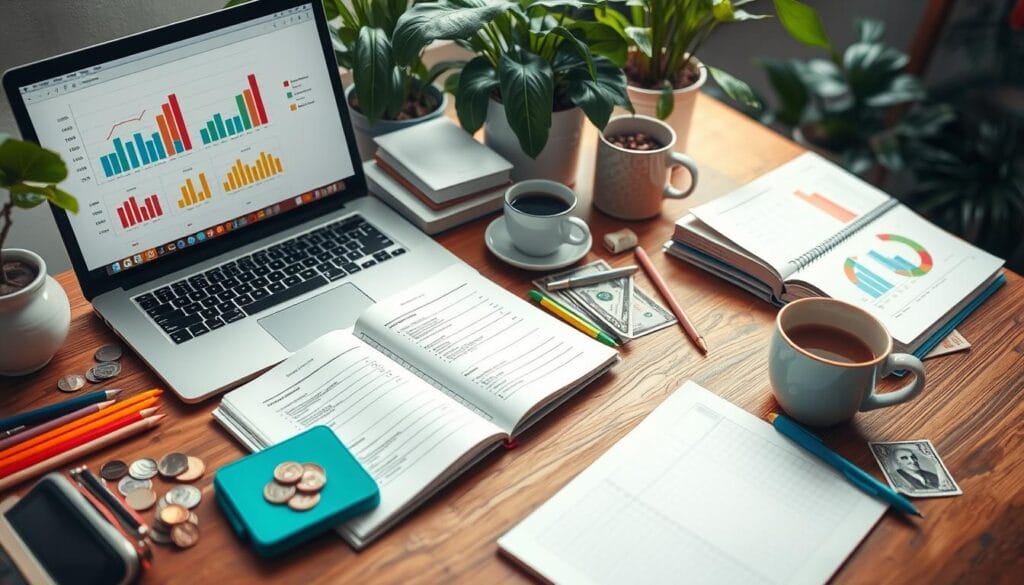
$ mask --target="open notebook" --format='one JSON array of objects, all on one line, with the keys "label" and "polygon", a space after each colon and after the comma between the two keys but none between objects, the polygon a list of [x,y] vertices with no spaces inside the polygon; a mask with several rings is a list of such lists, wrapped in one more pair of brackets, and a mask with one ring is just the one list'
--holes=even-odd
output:
[{"label": "open notebook", "polygon": [[776,304],[812,296],[826,296],[850,302],[866,309],[884,323],[896,341],[896,350],[923,356],[1005,280],[1000,271],[1003,261],[937,228],[888,195],[814,153],[806,153],[728,194],[696,208],[677,222],[673,238],[665,250]]},{"label": "open notebook", "polygon": [[257,379],[225,395],[213,416],[250,450],[259,450],[317,425],[329,425],[376,481],[382,494],[379,508],[339,526],[339,532],[353,546],[360,549],[493,449],[518,434],[612,366],[619,359],[616,351],[582,334],[495,285],[465,265],[456,265],[365,310],[351,331],[329,332]]},{"label": "open notebook", "polygon": [[562,584],[680,583],[721,584],[810,584],[826,582],[885,512],[886,505],[862,493],[832,468],[789,441],[768,424],[689,380],[600,458],[498,541],[499,549],[547,581]]}]

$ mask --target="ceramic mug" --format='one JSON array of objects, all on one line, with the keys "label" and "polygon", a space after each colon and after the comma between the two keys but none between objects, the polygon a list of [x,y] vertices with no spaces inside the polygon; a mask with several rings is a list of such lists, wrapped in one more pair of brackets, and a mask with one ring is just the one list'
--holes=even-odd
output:
[{"label": "ceramic mug", "polygon": [[[660,214],[664,197],[683,198],[691,194],[698,182],[698,170],[695,162],[688,156],[673,151],[677,141],[676,133],[670,126],[654,118],[638,115],[613,117],[609,122],[600,136],[595,167],[594,188],[594,206],[612,217],[628,220],[646,219]],[[607,137],[640,133],[651,137],[663,146],[659,149],[643,151],[626,149],[610,142]],[[670,183],[671,171],[677,167],[686,167],[691,177],[690,187],[685,191],[677,189]]]},{"label": "ceramic mug", "polygon": [[[570,215],[577,205],[577,197],[574,191],[563,184],[547,180],[536,179],[518,182],[505,191],[504,208],[506,226],[513,245],[523,253],[532,256],[546,256],[552,254],[564,243],[578,245],[586,242],[590,235],[589,226],[582,220]],[[519,199],[528,197],[540,199],[541,206],[535,206],[531,213]],[[544,198],[550,198],[554,205],[544,208]]]},{"label": "ceramic mug", "polygon": [[[823,298],[808,298],[789,303],[779,311],[770,344],[769,373],[774,396],[782,408],[793,418],[805,424],[815,426],[829,426],[852,418],[856,413],[894,405],[909,401],[921,393],[925,383],[923,364],[917,357],[908,354],[892,353],[893,340],[883,325],[863,309],[839,300]],[[799,346],[789,334],[800,325],[815,325],[836,329],[855,338],[870,351],[871,358],[854,364],[825,358]],[[875,391],[878,380],[897,370],[908,370],[914,373],[914,380],[898,390],[880,394]]]}]

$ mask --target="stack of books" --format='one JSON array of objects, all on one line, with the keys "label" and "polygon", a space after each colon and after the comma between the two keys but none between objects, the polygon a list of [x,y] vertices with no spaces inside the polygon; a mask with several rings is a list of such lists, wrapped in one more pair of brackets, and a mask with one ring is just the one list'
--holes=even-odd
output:
[{"label": "stack of books", "polygon": [[375,159],[364,164],[369,190],[429,235],[437,233],[501,209],[504,191],[511,182],[511,163],[472,137],[445,117],[374,138],[379,147]]}]

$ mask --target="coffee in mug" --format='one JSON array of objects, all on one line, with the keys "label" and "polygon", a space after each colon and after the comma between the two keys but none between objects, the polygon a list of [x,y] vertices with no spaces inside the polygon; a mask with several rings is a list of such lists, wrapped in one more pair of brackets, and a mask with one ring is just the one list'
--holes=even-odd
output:
[{"label": "coffee in mug", "polygon": [[577,203],[577,197],[574,191],[561,183],[539,179],[519,182],[506,189],[504,205],[506,227],[513,245],[524,254],[540,257],[550,255],[565,243],[576,245],[586,242],[590,236],[589,226],[582,220],[570,215]]}]

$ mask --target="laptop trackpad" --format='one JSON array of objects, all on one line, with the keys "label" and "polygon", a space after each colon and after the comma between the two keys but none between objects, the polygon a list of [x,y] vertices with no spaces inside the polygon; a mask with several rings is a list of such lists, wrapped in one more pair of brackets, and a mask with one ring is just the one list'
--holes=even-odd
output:
[{"label": "laptop trackpad", "polygon": [[373,304],[373,300],[360,291],[357,287],[351,284],[344,284],[298,304],[258,320],[259,324],[289,351],[296,351],[327,332],[352,326],[363,311]]}]

